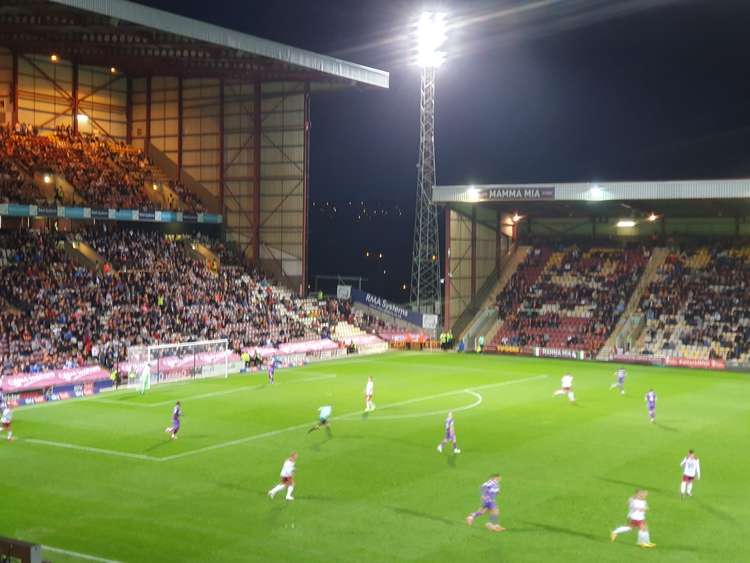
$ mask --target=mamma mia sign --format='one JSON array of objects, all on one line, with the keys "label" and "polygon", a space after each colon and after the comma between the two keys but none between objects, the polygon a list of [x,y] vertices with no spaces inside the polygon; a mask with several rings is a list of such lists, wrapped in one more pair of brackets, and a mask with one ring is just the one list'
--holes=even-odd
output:
[{"label": "mamma mia sign", "polygon": [[550,186],[528,187],[519,186],[517,187],[496,185],[498,186],[491,185],[477,188],[478,196],[479,201],[524,201],[555,200],[555,187]]},{"label": "mamma mia sign", "polygon": [[351,288],[351,297],[353,301],[367,306],[379,312],[387,315],[399,320],[404,321],[423,328],[431,329],[435,328],[437,319],[435,315],[424,315],[416,311],[411,310],[365,291],[360,290],[356,288]]}]

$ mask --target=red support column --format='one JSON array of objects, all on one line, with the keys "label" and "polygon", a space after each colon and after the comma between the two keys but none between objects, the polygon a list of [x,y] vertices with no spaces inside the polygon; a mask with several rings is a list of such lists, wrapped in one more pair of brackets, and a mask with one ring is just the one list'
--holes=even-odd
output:
[{"label": "red support column", "polygon": [[225,195],[225,133],[224,129],[225,111],[225,95],[224,91],[225,87],[224,78],[221,78],[219,82],[219,126],[218,128],[219,134],[219,213],[224,217]]},{"label": "red support column", "polygon": [[152,83],[151,76],[147,76],[146,81],[146,105],[145,144],[144,149],[147,155],[151,143],[151,120],[152,114],[151,110],[152,94]]},{"label": "red support column", "polygon": [[472,207],[471,240],[471,296],[474,297],[476,293],[477,277],[476,273],[477,257],[477,231],[476,210],[476,206]]},{"label": "red support column", "polygon": [[253,121],[253,176],[254,182],[253,205],[253,215],[254,219],[253,232],[253,256],[256,263],[258,263],[260,258],[260,239],[261,171],[261,142],[262,130],[261,107],[262,103],[261,94],[261,83],[257,81],[254,86]]},{"label": "red support column", "polygon": [[308,265],[308,223],[309,181],[310,151],[310,84],[306,81],[304,93],[304,139],[303,188],[303,231],[302,282],[301,295],[305,294],[307,289]]},{"label": "red support column", "polygon": [[183,117],[184,113],[183,94],[183,80],[182,76],[178,76],[178,128],[177,151],[177,180],[181,181],[182,177],[183,159]]},{"label": "red support column", "polygon": [[128,77],[126,79],[126,144],[131,145],[133,141],[133,89],[132,78]]},{"label": "red support column", "polygon": [[450,312],[451,284],[450,280],[451,264],[451,242],[450,209],[446,205],[444,212],[445,227],[444,256],[444,280],[443,329],[447,331],[453,325],[450,321]]},{"label": "red support column", "polygon": [[77,62],[74,62],[72,68],[72,92],[71,99],[72,121],[72,127],[74,135],[78,133],[79,96],[79,66]]},{"label": "red support column", "polygon": [[11,85],[12,105],[13,103],[12,110],[11,123],[14,128],[18,122],[19,89],[18,85],[19,83],[18,74],[19,76],[18,55],[17,51],[13,51],[12,56],[12,81]]}]

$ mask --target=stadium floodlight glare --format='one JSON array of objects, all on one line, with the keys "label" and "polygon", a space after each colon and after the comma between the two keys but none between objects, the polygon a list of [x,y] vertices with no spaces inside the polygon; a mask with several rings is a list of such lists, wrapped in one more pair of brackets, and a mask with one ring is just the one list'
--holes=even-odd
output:
[{"label": "stadium floodlight glare", "polygon": [[417,43],[418,47],[417,56],[417,63],[420,67],[427,68],[436,68],[444,62],[445,58],[445,53],[440,50],[446,40],[446,35],[445,14],[437,12],[424,12],[419,18],[417,26]]},{"label": "stadium floodlight glare", "polygon": [[89,119],[88,115],[82,113],[78,113],[76,116],[78,123],[86,123],[90,120]]},{"label": "stadium floodlight glare", "polygon": [[466,194],[470,201],[478,201],[479,199],[479,191],[476,187],[472,186],[471,186],[466,190]]},{"label": "stadium floodlight glare", "polygon": [[604,191],[597,185],[595,184],[590,187],[588,198],[591,201],[600,201],[604,199]]},{"label": "stadium floodlight glare", "polygon": [[636,223],[636,221],[631,219],[621,219],[616,223],[616,227],[621,228],[630,228],[635,227]]},{"label": "stadium floodlight glare", "polygon": [[521,221],[523,218],[523,216],[519,215],[516,211],[512,217],[512,219],[513,223],[517,223]]},{"label": "stadium floodlight glare", "polygon": [[653,222],[657,220],[658,218],[658,216],[654,213],[653,212],[648,216],[647,220],[650,222]]}]

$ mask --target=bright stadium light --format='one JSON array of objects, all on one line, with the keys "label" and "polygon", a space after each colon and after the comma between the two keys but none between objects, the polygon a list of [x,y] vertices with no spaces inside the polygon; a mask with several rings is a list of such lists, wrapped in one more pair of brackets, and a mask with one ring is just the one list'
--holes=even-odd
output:
[{"label": "bright stadium light", "polygon": [[658,218],[658,216],[654,213],[653,212],[648,216],[647,220],[650,222],[653,222],[657,220]]},{"label": "bright stadium light", "polygon": [[90,120],[89,119],[88,115],[81,113],[80,113],[76,115],[77,122],[82,124],[86,123]]},{"label": "bright stadium light", "polygon": [[589,191],[588,198],[591,201],[600,201],[604,199],[604,191],[597,185],[595,184],[591,186]]},{"label": "bright stadium light", "polygon": [[523,216],[519,215],[516,211],[512,217],[512,219],[513,223],[517,223],[521,221],[523,218]]},{"label": "bright stadium light", "polygon": [[467,198],[471,201],[479,201],[479,191],[476,187],[472,186],[470,186],[466,191]]},{"label": "bright stadium light", "polygon": [[621,228],[630,228],[635,227],[636,223],[637,222],[631,219],[621,219],[616,223],[616,227]]},{"label": "bright stadium light", "polygon": [[436,68],[444,62],[445,58],[445,53],[440,50],[446,40],[446,35],[445,14],[437,12],[425,12],[420,17],[417,26],[417,63],[420,67],[427,68]]}]

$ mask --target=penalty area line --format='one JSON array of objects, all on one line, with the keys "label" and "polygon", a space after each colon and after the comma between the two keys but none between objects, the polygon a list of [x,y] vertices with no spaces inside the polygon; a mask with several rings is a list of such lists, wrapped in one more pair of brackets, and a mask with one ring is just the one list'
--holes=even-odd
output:
[{"label": "penalty area line", "polygon": [[45,545],[42,545],[42,548],[46,551],[63,555],[71,556],[80,559],[102,563],[123,563],[123,562],[82,553],[63,549]]},{"label": "penalty area line", "polygon": [[132,453],[78,445],[74,444],[52,441],[30,438],[24,438],[23,441],[34,444],[50,446],[59,448],[90,452],[119,457],[124,457],[134,459],[152,461],[161,461],[161,458],[156,457],[143,454]]}]

